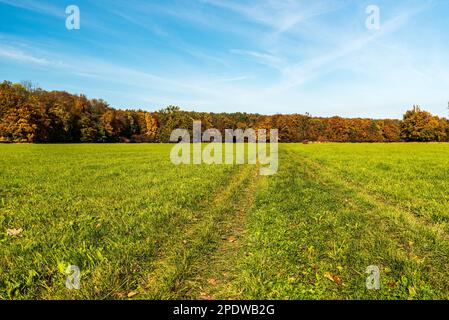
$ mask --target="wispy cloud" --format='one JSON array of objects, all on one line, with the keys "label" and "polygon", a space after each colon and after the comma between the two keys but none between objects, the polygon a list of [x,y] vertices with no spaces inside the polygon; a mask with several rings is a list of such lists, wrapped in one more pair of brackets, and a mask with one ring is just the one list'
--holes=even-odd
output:
[{"label": "wispy cloud", "polygon": [[315,1],[278,1],[274,0],[251,2],[236,1],[202,0],[205,3],[233,11],[253,21],[267,26],[273,29],[276,34],[280,34],[288,31],[302,22],[315,17],[340,9],[344,2],[332,0],[324,1],[319,0]]},{"label": "wispy cloud", "polygon": [[[241,54],[252,58],[258,62],[280,72],[281,76],[281,81],[269,88],[269,90],[282,92],[304,84],[314,79],[332,71],[339,67],[338,61],[346,59],[355,59],[354,55],[356,55],[371,44],[391,34],[405,26],[411,19],[429,6],[419,6],[421,7],[408,9],[382,23],[382,28],[374,33],[366,30],[360,35],[355,34],[347,37],[343,37],[338,41],[334,40],[327,45],[333,48],[331,51],[326,50],[320,54],[307,58],[303,58],[298,60],[287,58],[286,53],[281,50],[278,55],[261,52],[235,49],[231,50],[231,53]],[[207,0],[211,2],[216,0]]]},{"label": "wispy cloud", "polygon": [[[19,47],[0,45],[0,57],[22,63],[26,63],[30,66],[46,67],[49,70],[54,70],[83,77],[96,79],[100,81],[121,83],[128,86],[132,86],[140,88],[162,89],[171,91],[186,92],[195,92],[202,91],[203,87],[191,81],[181,81],[146,72],[141,70],[107,62],[100,59],[83,56],[74,56],[56,55],[53,53],[44,51],[39,48],[33,47],[33,44],[27,43]],[[22,47],[32,48],[29,50],[40,52],[39,56],[24,50]],[[223,81],[223,79],[216,78],[216,82]]]},{"label": "wispy cloud", "polygon": [[65,6],[61,5],[62,6],[57,6],[53,5],[37,0],[0,0],[0,4],[4,4],[24,9],[33,11],[39,13],[53,16],[58,17],[63,17],[65,13]]},{"label": "wispy cloud", "polygon": [[282,65],[284,65],[285,64],[284,59],[278,56],[265,52],[247,50],[235,49],[231,49],[229,53],[245,56],[250,58],[259,63],[278,70],[282,70]]},{"label": "wispy cloud", "polygon": [[27,63],[34,64],[42,66],[48,66],[52,64],[49,60],[42,58],[37,57],[16,48],[4,46],[3,46],[1,47],[0,48],[0,57],[7,58],[5,59],[10,59],[23,63]]}]

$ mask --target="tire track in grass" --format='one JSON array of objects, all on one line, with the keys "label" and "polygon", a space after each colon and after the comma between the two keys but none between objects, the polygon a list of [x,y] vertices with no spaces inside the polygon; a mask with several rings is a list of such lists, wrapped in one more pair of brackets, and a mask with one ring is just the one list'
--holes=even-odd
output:
[{"label": "tire track in grass", "polygon": [[[282,165],[277,175],[264,181],[268,183],[257,191],[254,207],[249,211],[244,236],[244,250],[249,254],[237,256],[236,279],[232,279],[232,288],[242,299],[414,299],[447,298],[448,286],[442,279],[449,278],[445,266],[449,249],[448,244],[438,239],[435,235],[396,217],[397,211],[391,212],[377,203],[371,203],[355,190],[342,185],[336,177],[328,176],[303,159],[296,150],[286,147],[281,149],[280,158]],[[366,277],[365,270],[370,265],[378,265],[381,270],[381,291],[367,291],[365,285]]]},{"label": "tire track in grass", "polygon": [[221,239],[225,234],[224,225],[236,215],[236,211],[242,199],[246,194],[242,194],[240,190],[246,190],[247,184],[252,184],[258,167],[247,165],[243,165],[227,185],[223,189],[219,190],[209,207],[205,208],[199,218],[185,230],[181,242],[169,250],[164,257],[156,262],[156,266],[138,290],[139,298],[156,299],[172,299],[193,298],[192,294],[197,286],[196,275],[201,267],[208,266],[209,262],[207,258],[218,246]]},{"label": "tire track in grass", "polygon": [[[446,266],[449,253],[449,240],[445,231],[434,225],[430,225],[398,205],[382,201],[359,185],[350,183],[344,179],[334,170],[326,167],[314,161],[308,157],[300,160],[296,157],[294,161],[303,165],[308,175],[318,182],[326,186],[334,186],[354,196],[345,200],[346,206],[355,212],[360,210],[360,205],[371,207],[366,213],[365,223],[377,228],[371,231],[373,237],[390,243],[389,252],[378,252],[378,260],[387,262],[390,258],[390,263],[398,263],[398,266],[409,268],[407,277],[408,293],[409,298],[413,298],[419,293],[425,298],[435,297],[442,298],[447,298],[448,285],[440,279],[447,279],[449,275]],[[292,152],[301,155],[296,150]],[[411,270],[413,264],[415,269]]]},{"label": "tire track in grass", "polygon": [[233,283],[237,276],[236,264],[241,256],[245,254],[244,249],[244,240],[245,226],[247,215],[253,204],[256,190],[264,178],[258,176],[258,170],[252,170],[249,176],[247,176],[240,192],[235,196],[231,211],[223,217],[219,227],[220,233],[220,241],[217,245],[216,249],[200,259],[193,266],[192,277],[189,281],[190,290],[185,297],[204,300],[223,299],[231,299],[238,298],[240,294],[236,290]]}]

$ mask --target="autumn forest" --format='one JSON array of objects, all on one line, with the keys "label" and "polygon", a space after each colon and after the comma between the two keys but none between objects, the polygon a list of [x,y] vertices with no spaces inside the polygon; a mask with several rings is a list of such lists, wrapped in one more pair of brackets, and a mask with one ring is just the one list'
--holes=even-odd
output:
[{"label": "autumn forest", "polygon": [[171,106],[156,112],[151,112],[140,110],[119,110],[109,107],[108,103],[100,99],[89,99],[83,95],[76,95],[61,91],[48,91],[34,87],[30,82],[16,83],[5,81],[0,84],[0,142],[21,143],[52,143],[97,142],[169,142],[170,134],[176,128],[191,128],[193,120],[202,120],[203,130],[214,128],[219,129],[223,134],[225,129],[269,129],[274,128],[279,130],[279,142],[301,142],[308,141],[331,142],[399,142],[403,141],[442,142],[449,140],[449,123],[447,119],[434,116],[416,106],[405,113],[403,120],[391,119],[376,120],[372,119],[332,117],[328,118],[314,117],[308,114],[268,115],[241,113],[218,113],[182,111],[179,107]]}]

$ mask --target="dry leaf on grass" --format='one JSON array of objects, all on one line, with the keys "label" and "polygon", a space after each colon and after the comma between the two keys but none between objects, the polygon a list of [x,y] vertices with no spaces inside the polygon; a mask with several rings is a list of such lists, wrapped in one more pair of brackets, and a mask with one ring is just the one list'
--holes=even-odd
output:
[{"label": "dry leaf on grass", "polygon": [[335,275],[330,274],[332,273],[326,272],[324,276],[328,279],[337,284],[337,285],[341,285],[342,283],[342,279],[339,277]]},{"label": "dry leaf on grass", "polygon": [[132,291],[130,292],[129,292],[127,296],[129,297],[127,298],[131,298],[137,295],[139,293],[136,291]]},{"label": "dry leaf on grass", "polygon": [[119,299],[124,299],[126,297],[126,293],[125,293],[117,292],[119,293],[115,293],[114,296]]},{"label": "dry leaf on grass", "polygon": [[214,300],[214,297],[204,292],[201,292],[200,296],[200,300]]},{"label": "dry leaf on grass", "polygon": [[7,229],[7,235],[11,237],[16,237],[20,235],[23,231],[23,229],[22,228],[16,229],[17,228],[13,228],[11,229]]}]

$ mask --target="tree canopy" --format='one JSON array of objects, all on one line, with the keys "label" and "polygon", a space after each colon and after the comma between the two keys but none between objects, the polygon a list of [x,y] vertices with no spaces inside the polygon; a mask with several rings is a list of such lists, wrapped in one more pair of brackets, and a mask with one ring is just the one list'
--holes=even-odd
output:
[{"label": "tree canopy", "polygon": [[425,142],[438,141],[436,142],[447,141],[448,137],[448,121],[433,115],[428,112],[424,111],[418,106],[414,106],[412,110],[407,111],[401,124],[401,138],[406,141]]}]

